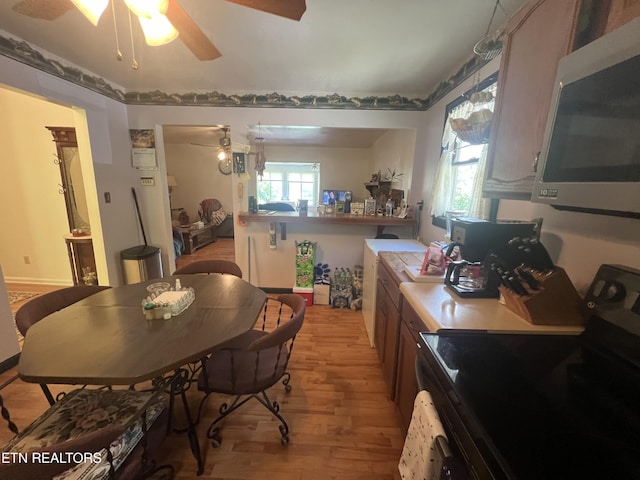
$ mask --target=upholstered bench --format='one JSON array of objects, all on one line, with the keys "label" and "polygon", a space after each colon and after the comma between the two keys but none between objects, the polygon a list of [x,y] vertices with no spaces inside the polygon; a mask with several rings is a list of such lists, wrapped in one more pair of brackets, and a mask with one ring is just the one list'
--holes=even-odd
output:
[{"label": "upholstered bench", "polygon": [[[21,479],[94,480],[112,478],[133,478],[152,466],[142,464],[150,458],[151,442],[157,447],[166,433],[168,417],[162,395],[154,392],[142,392],[127,390],[86,389],[75,389],[63,397],[42,415],[0,449],[0,480],[14,480]],[[8,416],[3,411],[3,417],[9,421]]]}]

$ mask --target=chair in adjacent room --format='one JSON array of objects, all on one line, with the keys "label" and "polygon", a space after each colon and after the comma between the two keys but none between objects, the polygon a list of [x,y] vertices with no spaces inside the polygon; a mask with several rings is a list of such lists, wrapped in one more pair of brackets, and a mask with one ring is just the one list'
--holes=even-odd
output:
[{"label": "chair in adjacent room", "polygon": [[[47,316],[68,306],[103,290],[110,288],[109,286],[85,285],[79,285],[68,287],[39,295],[29,300],[16,311],[15,318],[16,326],[21,334],[26,338],[29,328]],[[55,401],[51,393],[46,385],[42,384],[41,387],[49,403],[53,405]]]},{"label": "chair in adjacent room", "polygon": [[201,200],[199,212],[198,210],[201,221],[205,222],[205,224],[213,224],[217,225],[221,224],[224,220],[226,218],[227,214],[223,208],[221,203],[218,199],[212,198]]},{"label": "chair in adjacent room", "polygon": [[239,266],[235,263],[227,260],[217,259],[211,259],[209,260],[199,260],[186,265],[177,269],[174,273],[174,275],[187,274],[209,274],[213,273],[226,274],[230,274],[242,278],[242,272]]},{"label": "chair in adjacent room", "polygon": [[198,389],[206,394],[200,405],[199,418],[205,401],[212,392],[236,396],[231,404],[223,403],[219,410],[219,415],[208,427],[207,435],[215,448],[221,445],[221,437],[219,423],[231,413],[254,397],[280,421],[281,444],[287,445],[289,441],[289,428],[284,418],[279,412],[280,407],[277,401],[270,401],[266,391],[281,380],[287,393],[291,390],[290,379],[292,375],[287,371],[296,336],[303,324],[306,307],[305,298],[294,294],[283,294],[274,299],[268,298],[263,312],[261,328],[249,331],[234,341],[224,349],[216,351],[208,358],[202,362],[202,370],[198,378]]}]

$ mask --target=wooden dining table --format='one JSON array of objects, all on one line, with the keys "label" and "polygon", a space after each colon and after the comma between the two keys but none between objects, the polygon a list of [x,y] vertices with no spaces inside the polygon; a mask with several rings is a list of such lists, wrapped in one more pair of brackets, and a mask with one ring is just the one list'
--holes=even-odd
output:
[{"label": "wooden dining table", "polygon": [[[48,316],[32,326],[26,335],[18,366],[18,374],[23,381],[44,384],[117,385],[133,385],[150,380],[159,385],[168,384],[159,380],[184,371],[183,366],[191,362],[196,362],[253,327],[266,301],[266,293],[236,276],[213,274],[209,275],[179,275],[111,288],[99,292]],[[148,296],[147,285],[164,280],[174,287],[178,278],[183,288],[194,288],[195,300],[185,311],[168,319],[146,320],[142,306],[143,299]],[[184,388],[170,391],[182,396],[189,423],[188,429],[194,455],[198,461],[198,473],[202,474],[203,464],[195,430],[184,394]]]}]

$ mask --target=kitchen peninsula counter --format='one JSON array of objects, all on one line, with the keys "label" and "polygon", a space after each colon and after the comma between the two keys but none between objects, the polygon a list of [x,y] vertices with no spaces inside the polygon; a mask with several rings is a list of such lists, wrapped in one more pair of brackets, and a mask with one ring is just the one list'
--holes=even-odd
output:
[{"label": "kitchen peninsula counter", "polygon": [[253,222],[274,223],[280,223],[281,240],[286,240],[286,224],[290,223],[303,224],[320,224],[351,225],[376,226],[378,234],[382,233],[383,229],[387,226],[416,228],[416,218],[405,218],[391,217],[380,215],[371,216],[344,214],[319,214],[316,212],[310,212],[306,215],[301,215],[297,212],[281,212],[265,211],[253,214],[245,212],[241,212],[238,216],[240,224]]}]

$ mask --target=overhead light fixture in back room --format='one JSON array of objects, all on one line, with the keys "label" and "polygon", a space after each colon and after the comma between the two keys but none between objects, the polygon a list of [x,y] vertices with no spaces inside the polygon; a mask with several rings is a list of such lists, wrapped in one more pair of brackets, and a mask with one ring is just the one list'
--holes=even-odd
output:
[{"label": "overhead light fixture in back room", "polygon": [[229,128],[223,128],[224,135],[219,141],[220,149],[219,147],[218,158],[220,160],[228,160],[230,156],[231,144],[231,139],[227,135]]}]

